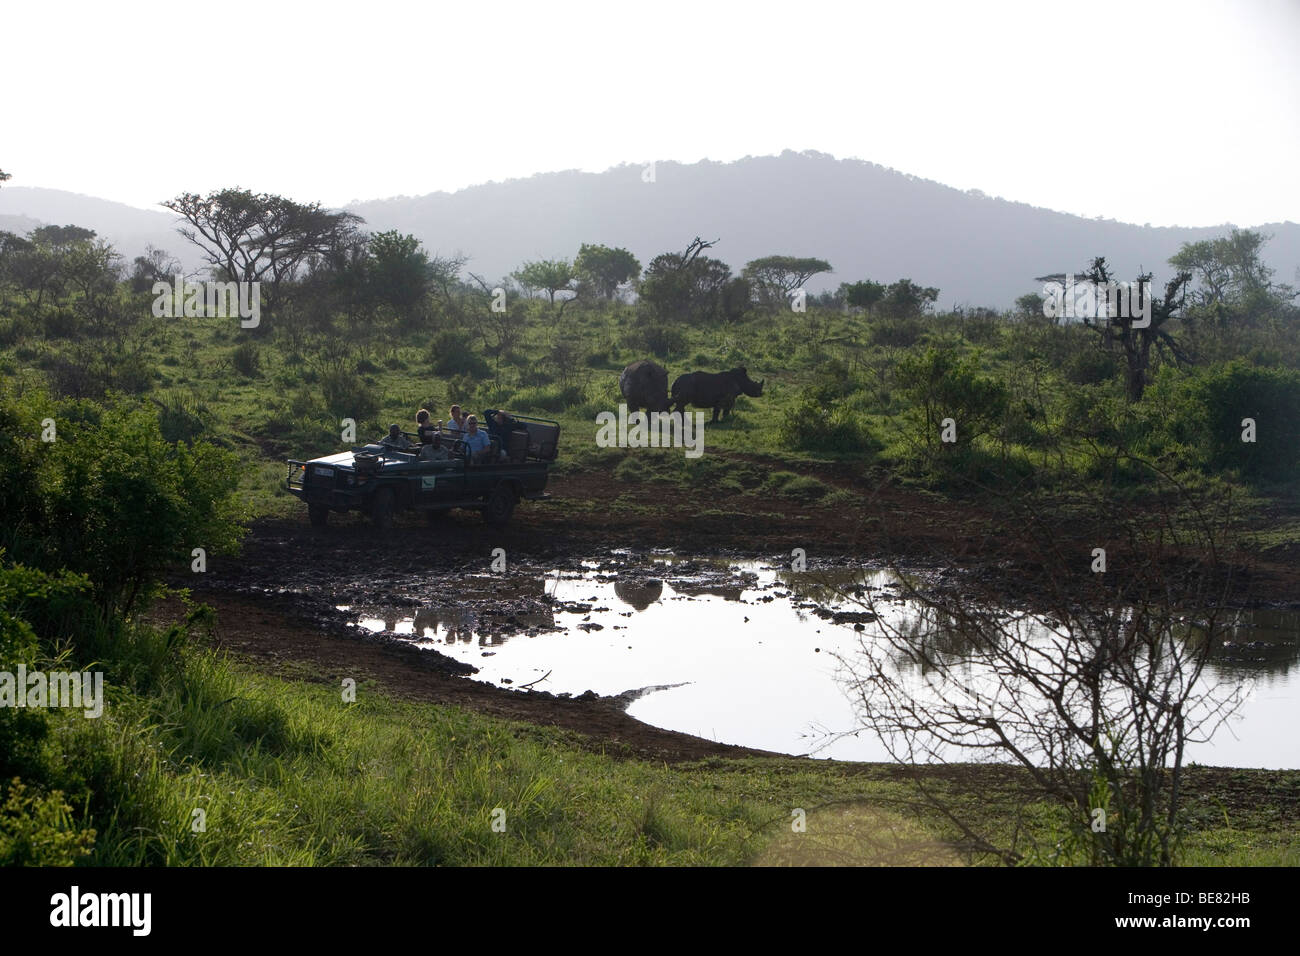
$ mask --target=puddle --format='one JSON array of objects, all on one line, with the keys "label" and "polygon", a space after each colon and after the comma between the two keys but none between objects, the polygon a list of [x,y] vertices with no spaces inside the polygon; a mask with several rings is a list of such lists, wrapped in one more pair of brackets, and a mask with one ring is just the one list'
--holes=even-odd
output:
[{"label": "puddle", "polygon": [[[344,605],[368,631],[387,631],[478,667],[475,679],[515,688],[529,686],[554,693],[623,695],[629,714],[649,724],[714,740],[780,752],[848,760],[890,761],[889,753],[872,731],[831,738],[860,724],[839,658],[854,659],[879,626],[861,604],[843,598],[871,594],[877,611],[896,623],[914,612],[898,595],[898,583],[889,573],[858,568],[833,568],[797,574],[759,562],[680,558],[660,553],[634,565],[630,555],[614,553],[610,558],[582,561],[578,570],[439,578],[416,609],[386,610]],[[1249,700],[1210,743],[1189,745],[1187,760],[1218,766],[1300,768],[1300,737],[1291,730],[1300,718],[1300,612],[1261,610],[1241,613],[1210,670],[1212,679],[1253,682]]]}]

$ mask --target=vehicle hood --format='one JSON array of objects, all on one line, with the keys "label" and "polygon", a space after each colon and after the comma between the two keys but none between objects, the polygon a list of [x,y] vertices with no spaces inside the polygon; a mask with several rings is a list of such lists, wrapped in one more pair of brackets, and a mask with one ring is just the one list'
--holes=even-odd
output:
[{"label": "vehicle hood", "polygon": [[309,463],[315,465],[315,464],[335,466],[352,466],[354,463],[354,454],[351,450],[331,455],[312,459]]}]

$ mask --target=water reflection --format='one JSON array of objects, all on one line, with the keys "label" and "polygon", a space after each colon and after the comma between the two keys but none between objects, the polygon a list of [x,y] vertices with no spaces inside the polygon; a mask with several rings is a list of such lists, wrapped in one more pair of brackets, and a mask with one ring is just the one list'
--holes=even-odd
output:
[{"label": "water reflection", "polygon": [[625,603],[631,606],[637,611],[644,611],[652,605],[659,601],[663,592],[663,582],[653,579],[641,581],[615,581],[614,590],[616,596]]},{"label": "water reflection", "polygon": [[1222,634],[1222,638],[1214,653],[1213,661],[1221,671],[1255,673],[1265,671],[1272,675],[1286,675],[1300,659],[1300,612],[1272,609],[1252,609],[1237,612],[1231,624]]},{"label": "water reflection", "polygon": [[531,607],[526,610],[501,610],[489,607],[481,610],[473,605],[423,606],[411,617],[362,617],[358,622],[361,627],[374,632],[385,631],[427,642],[442,641],[445,645],[468,644],[477,641],[478,646],[501,646],[511,637],[523,633],[529,635],[556,629],[555,613],[545,605]]},{"label": "water reflection", "polygon": [[[848,566],[797,572],[759,562],[712,562],[652,557],[636,565],[601,559],[540,574],[461,576],[413,596],[423,604],[394,612],[375,606],[364,625],[403,634],[481,669],[474,679],[515,687],[541,680],[536,688],[556,693],[620,695],[632,688],[663,688],[631,699],[629,713],[651,724],[722,741],[789,753],[809,752],[809,729],[845,730],[860,724],[836,674],[837,660],[859,653],[861,642],[881,641],[884,627],[905,628],[911,645],[892,662],[922,688],[942,662],[959,662],[978,681],[981,653],[1013,651],[1020,643],[1050,640],[1049,626],[1021,609],[991,607],[989,634],[1006,633],[999,645],[983,644],[965,627],[904,599],[904,589],[890,572]],[[1192,757],[1218,766],[1300,766],[1300,740],[1278,732],[1300,717],[1300,613],[1262,609],[1238,614],[1216,645],[1208,676],[1232,682],[1258,681],[1260,692],[1242,711],[1243,720]],[[865,732],[859,737],[839,739],[816,753],[838,759],[887,760],[878,739]],[[929,578],[925,572],[913,575],[921,587]]]}]

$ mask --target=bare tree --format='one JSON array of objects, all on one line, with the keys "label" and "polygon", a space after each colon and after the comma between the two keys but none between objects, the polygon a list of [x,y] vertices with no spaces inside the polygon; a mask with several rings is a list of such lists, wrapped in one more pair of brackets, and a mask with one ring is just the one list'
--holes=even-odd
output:
[{"label": "bare tree", "polygon": [[[1177,360],[1187,362],[1191,360],[1165,326],[1184,307],[1186,286],[1191,279],[1191,272],[1181,271],[1166,284],[1163,298],[1151,298],[1149,324],[1138,324],[1136,317],[1110,314],[1097,318],[1085,317],[1084,322],[1099,332],[1103,346],[1109,349],[1118,343],[1125,357],[1127,394],[1129,402],[1139,402],[1143,397],[1149,374],[1152,348],[1167,350]],[[1087,278],[1098,289],[1105,289],[1113,279],[1103,257],[1094,259]],[[1147,288],[1152,280],[1152,272],[1138,276],[1138,287]]]},{"label": "bare tree", "polygon": [[[1041,567],[1032,606],[1013,611],[950,586],[924,586],[899,571],[897,587],[912,610],[906,614],[868,589],[861,601],[876,620],[856,655],[841,657],[845,677],[859,703],[862,725],[876,732],[895,761],[913,766],[983,761],[1015,764],[1040,815],[998,835],[983,831],[946,792],[916,776],[921,796],[963,834],[965,846],[1012,864],[1024,861],[1167,866],[1174,861],[1180,832],[1179,815],[1187,744],[1207,740],[1240,705],[1246,690],[1237,682],[1216,680],[1206,666],[1230,623],[1231,570],[1220,557],[1228,506],[1212,510],[1185,499],[1180,521],[1172,510],[1115,517],[1105,552],[1079,554],[1062,552],[1056,532],[1028,507],[1015,520],[1039,542],[1031,563]],[[1054,819],[1043,822],[1043,804],[1056,807]],[[954,569],[936,580],[960,580]]]}]

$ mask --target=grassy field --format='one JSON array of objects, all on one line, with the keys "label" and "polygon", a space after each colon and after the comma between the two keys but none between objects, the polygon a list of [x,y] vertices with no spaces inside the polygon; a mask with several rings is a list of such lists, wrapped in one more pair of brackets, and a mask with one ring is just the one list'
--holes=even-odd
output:
[{"label": "grassy field", "polygon": [[[198,646],[167,648],[158,631],[137,630],[111,684],[120,688],[99,720],[59,714],[48,741],[52,785],[78,814],[58,817],[33,839],[30,828],[17,837],[0,815],[1,858],[58,846],[68,861],[104,865],[722,865],[835,864],[988,865],[994,857],[963,851],[960,835],[940,817],[923,809],[913,786],[890,767],[788,759],[721,760],[666,766],[593,751],[590,742],[556,729],[515,724],[463,711],[394,699],[363,683],[348,704],[337,687],[265,676]],[[1189,831],[1178,862],[1188,865],[1293,865],[1300,861],[1300,833],[1267,804],[1269,789],[1294,792],[1300,773],[1236,772],[1229,796],[1211,782],[1198,787],[1195,767],[1186,812]],[[986,768],[959,768],[956,774],[936,772],[929,782],[957,812],[994,837],[1006,837],[1014,824],[1015,775]],[[1036,847],[1025,862],[1069,863],[1055,854],[1054,812],[1045,805],[1027,808]],[[88,826],[94,830],[93,844],[72,849],[73,836]],[[1243,806],[1241,785],[1254,796]]]},{"label": "grassy field", "polygon": [[[760,466],[711,453],[698,460],[652,450],[602,449],[595,445],[596,413],[619,407],[618,374],[625,365],[648,354],[638,341],[635,309],[617,304],[570,309],[559,316],[542,301],[517,302],[523,332],[509,352],[495,353],[473,315],[461,318],[465,334],[451,333],[459,352],[448,357],[446,329],[432,337],[412,331],[248,332],[222,319],[141,319],[121,343],[106,349],[86,339],[43,337],[33,319],[0,320],[0,370],[20,385],[53,382],[56,389],[95,399],[106,387],[136,395],[159,409],[168,438],[206,438],[236,450],[244,461],[244,490],[254,514],[282,514],[291,503],[281,486],[282,459],[328,453],[349,446],[341,437],[344,418],[355,420],[357,441],[373,439],[395,421],[412,430],[420,406],[443,418],[452,401],[479,412],[491,406],[558,419],[565,428],[559,472],[605,467],[631,486],[654,483],[815,500],[835,491],[798,472],[817,462],[838,462],[951,494],[977,486],[1140,493],[1154,482],[1152,471],[1127,457],[1136,456],[1193,485],[1223,479],[1242,486],[1248,461],[1208,460],[1203,446],[1204,412],[1192,399],[1200,380],[1234,357],[1292,370],[1300,365],[1300,336],[1292,329],[1243,330],[1233,339],[1200,337],[1209,360],[1196,369],[1161,365],[1143,403],[1125,408],[1121,372],[1114,356],[1097,350],[1089,330],[1022,319],[970,319],[951,315],[888,320],[820,308],[806,315],[758,315],[733,326],[680,329],[679,347],[660,360],[673,378],[687,370],[743,367],[768,383],[762,398],[739,397],[733,419],[706,427],[708,451],[768,457]],[[957,448],[938,448],[928,404],[961,422]],[[1268,474],[1250,475],[1249,486],[1265,498],[1293,493],[1293,482]],[[1270,543],[1298,540],[1293,524],[1271,531]],[[1274,427],[1260,455],[1287,439]],[[930,349],[942,360],[924,365]]]}]

